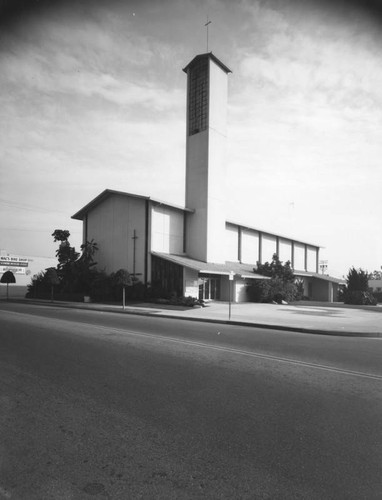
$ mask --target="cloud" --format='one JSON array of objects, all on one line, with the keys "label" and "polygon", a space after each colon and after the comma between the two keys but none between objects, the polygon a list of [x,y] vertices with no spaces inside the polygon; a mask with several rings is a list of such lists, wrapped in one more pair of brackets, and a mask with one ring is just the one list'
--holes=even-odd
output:
[{"label": "cloud", "polygon": [[[17,92],[23,94],[29,90],[39,93],[38,98],[43,99],[47,96],[63,93],[86,97],[96,96],[116,105],[141,105],[160,111],[172,108],[183,101],[181,90],[163,86],[163,82],[159,83],[147,78],[142,78],[141,74],[135,70],[136,61],[129,56],[123,63],[115,61],[115,66],[110,68],[110,63],[104,65],[102,61],[108,61],[109,55],[113,53],[111,41],[98,52],[97,45],[93,47],[90,55],[88,48],[87,61],[81,47],[88,37],[86,33],[81,33],[81,44],[78,38],[78,31],[71,26],[67,31],[65,41],[67,46],[70,39],[71,50],[65,50],[65,45],[61,40],[60,30],[55,30],[55,38],[48,37],[43,45],[16,44],[13,50],[2,54],[1,59],[2,73],[0,77],[3,87],[8,87],[10,93],[1,97],[9,100],[13,94],[18,99]],[[140,65],[148,64],[149,58],[139,56],[135,58],[140,61]],[[166,53],[166,46],[161,50]],[[129,54],[135,53],[131,50]],[[109,66],[109,71],[105,70]]]},{"label": "cloud", "polygon": [[[78,2],[60,2],[60,8],[36,8],[33,15],[20,18],[11,29],[2,31],[0,43],[0,140],[1,168],[4,180],[0,187],[2,198],[5,191],[15,200],[50,207],[72,214],[106,187],[145,194],[182,205],[184,192],[185,108],[185,76],[181,70],[194,55],[205,50],[206,3],[201,1],[82,1]],[[214,0],[208,3],[211,18],[210,47],[235,72],[230,76],[228,169],[231,201],[239,220],[246,213],[249,225],[258,224],[264,228],[278,226],[281,233],[291,233],[327,244],[334,237],[329,223],[345,222],[344,231],[350,232],[351,219],[358,211],[367,216],[367,224],[376,226],[382,180],[378,170],[381,156],[381,75],[380,34],[365,18],[334,14],[327,4],[306,0],[299,3],[294,0],[240,1]],[[57,214],[25,218],[34,228],[54,226]],[[3,225],[12,219],[21,227],[26,227],[22,217],[9,211]],[[295,201],[294,216],[286,209]],[[371,209],[366,206],[369,199],[373,200]]]},{"label": "cloud", "polygon": [[250,35],[242,38],[242,44],[236,50],[242,52],[237,78],[233,86],[241,96],[241,100],[237,99],[235,103],[243,109],[249,97],[258,95],[256,102],[264,99],[277,102],[297,120],[309,121],[304,113],[307,109],[310,114],[325,107],[330,108],[333,113],[339,113],[343,119],[357,121],[370,111],[372,120],[379,120],[382,104],[379,90],[382,84],[382,57],[380,51],[381,36],[358,10],[351,9],[352,17],[345,22],[337,15],[336,10],[323,3],[318,10],[318,2],[307,2],[305,8],[295,9],[293,2],[277,3],[277,11],[274,7],[276,2],[266,2],[261,4],[247,4],[247,15],[256,27]]},{"label": "cloud", "polygon": [[[350,41],[328,40],[324,41],[317,45],[317,41],[307,37],[286,39],[282,36],[284,49],[281,53],[275,47],[269,46],[269,53],[265,56],[255,52],[243,58],[240,67],[240,73],[244,79],[249,79],[259,88],[267,87],[269,93],[281,92],[300,96],[310,100],[317,95],[325,98],[328,104],[341,106],[347,104],[361,108],[373,106],[379,95],[379,89],[382,84],[382,65],[376,65],[376,56],[371,54],[366,47],[358,47],[356,51]],[[382,62],[382,56],[378,58]]]}]

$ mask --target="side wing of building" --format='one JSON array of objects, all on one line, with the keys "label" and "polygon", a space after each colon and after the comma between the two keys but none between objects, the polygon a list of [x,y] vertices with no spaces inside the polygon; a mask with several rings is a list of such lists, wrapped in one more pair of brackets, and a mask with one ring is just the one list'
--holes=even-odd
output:
[{"label": "side wing of building", "polygon": [[146,284],[151,281],[151,251],[167,253],[182,253],[184,249],[184,209],[174,207],[146,197],[117,191],[106,190],[75,214],[72,218],[83,221],[83,242],[94,240],[97,244],[98,248],[95,258],[98,270],[102,270],[109,274],[120,269],[126,269],[141,281]]}]

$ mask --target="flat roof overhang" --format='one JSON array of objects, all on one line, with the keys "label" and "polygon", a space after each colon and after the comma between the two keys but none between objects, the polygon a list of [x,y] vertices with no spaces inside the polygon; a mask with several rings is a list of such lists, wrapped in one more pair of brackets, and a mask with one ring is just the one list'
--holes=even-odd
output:
[{"label": "flat roof overhang", "polygon": [[346,284],[346,281],[343,279],[339,279],[331,276],[312,272],[304,271],[297,271],[293,271],[295,277],[300,278],[306,277],[316,279],[323,281],[330,282],[338,284]]},{"label": "flat roof overhang", "polygon": [[246,279],[266,280],[271,278],[252,272],[254,265],[248,264],[243,264],[238,262],[212,263],[208,263],[193,259],[185,255],[168,254],[156,252],[151,252],[152,255],[174,263],[183,267],[186,267],[195,271],[201,274],[211,274],[224,276],[228,276],[232,274],[241,278]]}]

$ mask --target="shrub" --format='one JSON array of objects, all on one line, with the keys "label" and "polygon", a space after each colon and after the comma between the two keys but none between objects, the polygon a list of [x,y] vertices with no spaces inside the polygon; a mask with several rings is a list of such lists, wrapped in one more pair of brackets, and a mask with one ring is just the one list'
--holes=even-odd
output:
[{"label": "shrub", "polygon": [[347,304],[358,305],[374,305],[378,304],[376,299],[372,293],[358,290],[351,291],[347,290],[345,293],[345,303]]},{"label": "shrub", "polygon": [[196,305],[204,306],[204,301],[191,296],[187,296],[187,297],[183,296],[179,297],[175,295],[174,293],[168,302],[172,305],[177,305],[181,306],[192,307]]},{"label": "shrub", "polygon": [[113,285],[113,281],[111,276],[106,274],[104,271],[97,271],[95,274],[91,284],[90,291],[90,295],[93,301],[98,302],[103,302],[101,301],[109,302],[114,300]]},{"label": "shrub", "polygon": [[346,279],[347,285],[347,291],[359,291],[368,292],[369,286],[368,288],[369,273],[361,269],[356,270],[354,267],[350,268]]},{"label": "shrub", "polygon": [[340,302],[345,302],[346,286],[342,285],[340,285],[338,289],[337,297],[337,301]]},{"label": "shrub", "polygon": [[248,286],[247,290],[249,301],[258,303],[263,302],[263,290],[262,283],[264,283],[260,280],[253,280],[254,282]]},{"label": "shrub", "polygon": [[291,301],[295,300],[296,294],[296,287],[294,283],[287,283],[283,282],[280,278],[274,278],[270,280],[264,280],[262,285],[263,291],[263,301],[267,302],[271,302],[273,301],[279,303],[283,301],[291,302]]},{"label": "shrub", "polygon": [[[295,277],[289,261],[284,264],[278,258],[277,254],[274,254],[271,263],[267,262],[264,264],[258,264],[254,272],[270,278],[266,280],[258,280],[248,287],[248,293],[251,301],[256,302],[275,302],[280,303],[283,301],[291,302],[303,294],[303,282],[299,284],[299,289],[295,282]],[[302,292],[299,296],[298,290],[302,288]]]},{"label": "shrub", "polygon": [[170,300],[172,294],[168,292],[165,288],[163,288],[161,284],[157,282],[153,282],[150,292],[151,297],[155,299],[159,299],[160,298]]},{"label": "shrub", "polygon": [[373,295],[373,294],[368,291],[369,290],[368,285],[369,273],[361,269],[356,270],[353,266],[349,271],[346,279],[347,285],[343,295],[345,304],[360,305],[376,305],[377,301]]},{"label": "shrub", "polygon": [[143,283],[139,281],[135,281],[132,286],[126,289],[127,293],[126,292],[126,297],[131,300],[142,300],[148,298],[149,295],[147,286]]},{"label": "shrub", "polygon": [[51,287],[51,283],[46,275],[46,272],[41,272],[36,275],[36,277],[32,279],[31,283],[27,287],[26,298],[50,298]]}]

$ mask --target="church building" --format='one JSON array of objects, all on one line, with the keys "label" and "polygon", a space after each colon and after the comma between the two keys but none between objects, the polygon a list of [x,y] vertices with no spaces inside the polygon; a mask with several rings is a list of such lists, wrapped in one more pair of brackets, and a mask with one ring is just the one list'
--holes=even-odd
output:
[{"label": "church building", "polygon": [[98,243],[97,267],[109,273],[125,268],[145,284],[158,285],[170,293],[208,300],[229,300],[230,286],[232,282],[233,301],[240,302],[248,300],[247,287],[255,280],[266,278],[254,272],[257,264],[271,261],[275,252],[282,262],[290,261],[295,275],[304,282],[304,294],[313,300],[326,301],[335,301],[340,280],[319,273],[319,246],[262,230],[257,227],[255,220],[252,228],[231,220],[226,211],[227,198],[225,180],[227,93],[229,68],[210,52],[195,57],[183,70],[187,76],[187,117],[185,206],[177,206],[146,196],[106,189],[71,218],[83,221],[83,242],[93,239]]}]

